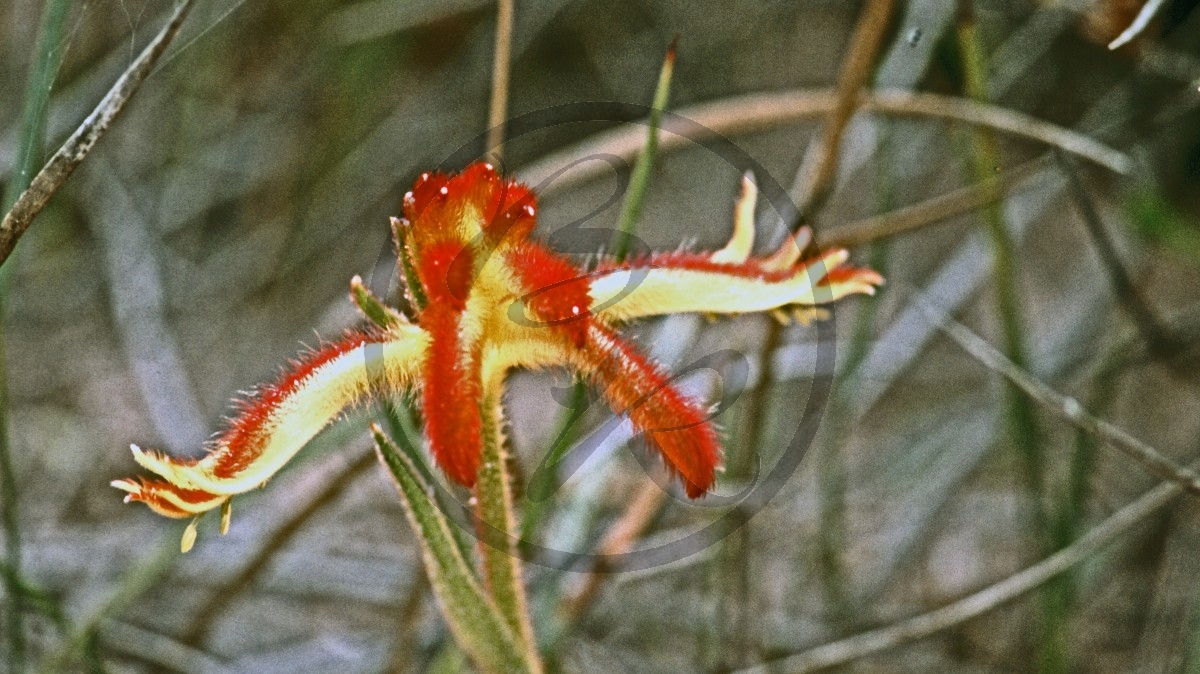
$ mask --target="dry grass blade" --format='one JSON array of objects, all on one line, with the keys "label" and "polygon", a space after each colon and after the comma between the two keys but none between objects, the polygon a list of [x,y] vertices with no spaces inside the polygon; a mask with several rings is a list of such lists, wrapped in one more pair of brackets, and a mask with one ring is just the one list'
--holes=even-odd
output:
[{"label": "dry grass blade", "polygon": [[497,11],[497,22],[495,34],[495,48],[492,74],[491,95],[488,119],[487,151],[498,157],[502,156],[502,145],[504,141],[508,97],[514,14],[514,0],[499,0]]},{"label": "dry grass blade", "polygon": [[1106,271],[1110,282],[1117,297],[1146,339],[1152,352],[1166,356],[1176,353],[1185,346],[1164,328],[1149,303],[1126,270],[1115,244],[1109,236],[1096,208],[1084,187],[1077,168],[1069,157],[1056,152],[1054,156],[1062,173],[1066,176],[1071,195]]},{"label": "dry grass blade", "polygon": [[995,182],[974,184],[891,212],[868,218],[827,231],[822,238],[826,246],[852,248],[927,226],[949,218],[971,212],[984,205],[1000,200],[1013,189],[1045,167],[1047,162],[1045,157],[1031,161],[1004,172]]},{"label": "dry grass blade", "polygon": [[170,20],[124,72],[93,111],[50,159],[20,196],[0,224],[0,264],[7,260],[19,239],[51,198],[79,165],[140,87],[177,33],[192,5],[194,0],[183,0],[176,8]]},{"label": "dry grass blade", "polygon": [[[859,95],[861,109],[872,112],[905,117],[929,117],[984,126],[1043,143],[1089,160],[1120,174],[1130,174],[1134,162],[1127,154],[1085,135],[1009,109],[952,96],[896,90],[878,90]],[[764,130],[789,122],[828,114],[837,104],[836,92],[829,90],[794,90],[744,95],[679,109],[675,114],[722,135],[733,135]],[[519,171],[519,180],[539,185],[562,167],[583,156],[610,153],[629,160],[641,150],[644,136],[643,124],[630,124],[608,131],[549,155]],[[609,164],[602,162],[586,162],[549,185],[547,193],[605,175]],[[703,139],[681,135],[673,117],[665,118],[660,145],[661,151],[682,147]]]},{"label": "dry grass blade", "polygon": [[[608,530],[595,553],[603,558],[620,555],[629,552],[650,525],[666,497],[666,493],[655,482],[647,482],[632,499],[617,521]],[[571,622],[579,618],[594,601],[612,569],[601,562],[596,565],[580,589],[565,599],[562,611],[566,621]]]},{"label": "dry grass blade", "polygon": [[1149,445],[1110,423],[1088,413],[1078,401],[1073,398],[1061,395],[1019,367],[980,337],[918,298],[917,302],[925,308],[928,316],[937,322],[939,329],[984,366],[1001,375],[1031,398],[1080,429],[1118,449],[1142,465],[1147,472],[1160,478],[1175,483],[1192,494],[1200,494],[1200,474],[1179,465]]},{"label": "dry grass blade", "polygon": [[939,609],[840,641],[829,643],[789,657],[739,671],[734,674],[766,674],[776,672],[799,674],[816,671],[849,662],[936,634],[984,614],[1036,588],[1088,558],[1106,544],[1168,504],[1183,491],[1177,484],[1161,484],[1124,507],[1070,545],[1047,557],[1040,562],[980,591]]},{"label": "dry grass blade", "polygon": [[829,112],[818,139],[809,148],[797,175],[792,196],[802,211],[820,204],[828,194],[836,174],[841,138],[858,102],[856,94],[865,86],[875,63],[895,6],[894,0],[880,0],[866,4],[856,26],[847,55],[844,60],[836,91],[836,104]]}]

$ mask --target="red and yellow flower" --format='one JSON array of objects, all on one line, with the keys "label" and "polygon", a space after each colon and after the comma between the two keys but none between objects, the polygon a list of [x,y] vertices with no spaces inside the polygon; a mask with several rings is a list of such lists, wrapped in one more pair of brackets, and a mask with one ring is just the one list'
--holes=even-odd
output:
[{"label": "red and yellow flower", "polygon": [[415,319],[409,321],[396,312],[384,327],[359,330],[302,357],[275,383],[262,387],[240,403],[236,414],[202,459],[182,460],[133,447],[135,460],[156,478],[116,480],[112,485],[127,492],[126,501],[142,501],[159,514],[183,519],[222,507],[222,529],[227,528],[230,498],[262,485],[347,407],[374,397],[416,391],[433,460],[451,480],[469,488],[475,483],[482,459],[485,401],[500,401],[506,374],[513,368],[563,366],[583,374],[617,413],[626,414],[660,452],[667,467],[679,477],[692,498],[713,488],[721,451],[706,406],[677,390],[664,370],[618,333],[619,325],[643,317],[681,312],[734,313],[803,309],[856,293],[872,294],[883,279],[872,270],[847,266],[847,251],[836,249],[805,257],[811,233],[804,227],[768,257],[751,257],[756,190],[746,179],[729,243],[717,252],[664,252],[622,262],[603,259],[589,271],[532,239],[537,207],[533,193],[520,184],[500,178],[490,164],[475,163],[456,176],[424,173],[404,199],[404,219],[393,219],[399,257]]}]

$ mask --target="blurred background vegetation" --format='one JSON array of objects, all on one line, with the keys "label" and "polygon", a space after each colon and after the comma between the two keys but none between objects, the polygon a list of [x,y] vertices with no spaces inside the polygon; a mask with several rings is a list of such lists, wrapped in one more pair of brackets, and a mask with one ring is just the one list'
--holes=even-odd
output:
[{"label": "blurred background vegetation", "polygon": [[[751,386],[722,418],[728,462],[721,493],[733,493],[785,451],[805,405],[826,402],[820,431],[800,469],[765,509],[722,543],[671,565],[614,576],[528,568],[537,626],[549,662],[560,671],[729,672],[778,660],[778,671],[807,671],[796,653],[925,613],[1002,582],[1080,537],[1155,485],[1156,479],[1014,392],[934,328],[913,303],[918,294],[962,320],[1035,375],[1183,464],[1196,457],[1200,268],[1200,13],[1191,0],[1169,0],[1130,45],[1106,48],[1143,7],[1139,0],[912,0],[895,4],[865,71],[867,87],[929,91],[1023,113],[1084,134],[1130,157],[1127,175],[1023,137],[916,114],[856,113],[831,151],[838,170],[827,192],[800,200],[821,242],[867,221],[880,227],[851,251],[890,279],[878,298],[841,303],[836,313],[837,372],[813,372],[814,329],[755,315],[709,322],[690,316],[639,325],[642,343],[676,366],[723,348],[741,349],[755,365]],[[270,378],[301,348],[356,323],[346,285],[355,273],[395,293],[387,221],[414,178],[487,130],[497,7],[482,0],[255,1],[200,0],[143,89],[25,236],[1,274],[8,467],[3,478],[5,570],[0,666],[12,671],[385,672],[468,670],[441,623],[398,501],[369,454],[368,408],[326,432],[264,491],[239,499],[231,533],[220,539],[208,521],[192,554],[177,553],[182,525],[123,504],[107,481],[132,473],[129,442],[195,456],[238,392]],[[834,88],[851,61],[854,32],[870,3],[521,0],[515,5],[508,115],[589,99],[649,104],[666,45],[679,36],[670,109],[710,104],[733,120],[728,135],[783,185],[790,185],[829,117],[803,110],[765,122],[746,94]],[[1184,496],[1124,527],[1114,541],[1033,591],[886,651],[848,658],[843,671],[1200,671],[1199,509]],[[23,157],[51,151],[75,128],[171,13],[164,0],[0,1],[0,176],[12,195]],[[713,518],[712,510],[654,496],[636,455],[611,442],[538,513],[533,540],[565,550],[630,549],[676,540]],[[723,244],[741,171],[699,145],[685,143],[657,155],[638,232],[655,249]],[[519,473],[528,476],[551,445],[564,413],[552,390],[570,382],[555,372],[516,375],[508,400]],[[547,129],[507,144],[505,164],[514,175],[603,131],[643,126],[588,122]],[[605,203],[616,181],[601,173],[545,193],[540,228],[546,235]],[[901,208],[956,194],[959,207],[894,227]],[[777,215],[760,208],[763,251],[781,235]],[[828,401],[810,401],[815,376],[835,381]],[[960,206],[982,188],[1003,191],[983,205]],[[614,227],[620,208],[612,206],[587,225]]]}]

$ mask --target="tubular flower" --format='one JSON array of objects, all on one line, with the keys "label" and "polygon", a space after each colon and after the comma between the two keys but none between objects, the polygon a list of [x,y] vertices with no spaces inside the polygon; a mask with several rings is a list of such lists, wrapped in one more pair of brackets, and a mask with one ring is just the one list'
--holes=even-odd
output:
[{"label": "tubular flower", "polygon": [[[415,391],[425,419],[425,432],[434,461],[454,483],[473,487],[483,458],[485,400],[500,400],[506,372],[517,367],[564,366],[583,374],[617,413],[626,414],[694,498],[712,489],[721,459],[719,443],[706,406],[675,389],[666,371],[618,333],[617,326],[634,319],[677,312],[740,313],[771,310],[781,317],[818,315],[812,307],[855,293],[872,294],[883,279],[874,271],[845,265],[848,253],[840,248],[805,257],[812,234],[804,227],[769,256],[753,257],[755,187],[747,178],[734,213],[734,230],[728,245],[715,252],[664,252],[626,261],[602,260],[590,271],[532,239],[537,207],[531,190],[499,177],[491,164],[475,163],[456,176],[424,173],[404,200],[404,218],[392,218],[400,268],[415,318],[411,321],[388,309],[383,317],[365,310],[381,327],[355,331],[300,358],[276,383],[259,388],[241,403],[226,430],[214,440],[203,458],[185,461],[133,447],[134,459],[156,478],[116,480],[111,484],[163,516],[184,518],[222,507],[222,532],[228,527],[230,498],[263,484],[344,409],[375,396]],[[185,534],[185,549],[195,537],[194,521]],[[367,292],[355,278],[352,297]]]}]

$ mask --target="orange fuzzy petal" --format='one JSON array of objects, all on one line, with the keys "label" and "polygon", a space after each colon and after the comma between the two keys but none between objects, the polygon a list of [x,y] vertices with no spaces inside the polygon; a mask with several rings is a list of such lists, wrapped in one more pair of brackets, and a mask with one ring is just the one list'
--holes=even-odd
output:
[{"label": "orange fuzzy petal", "polygon": [[667,467],[682,479],[689,497],[696,498],[710,490],[715,481],[715,473],[721,459],[717,436],[704,407],[691,400],[671,385],[669,378],[658,366],[610,329],[593,322],[587,330],[587,347],[580,356],[581,367],[597,385],[615,413],[627,415],[638,431],[644,432],[650,443],[661,451]]}]

